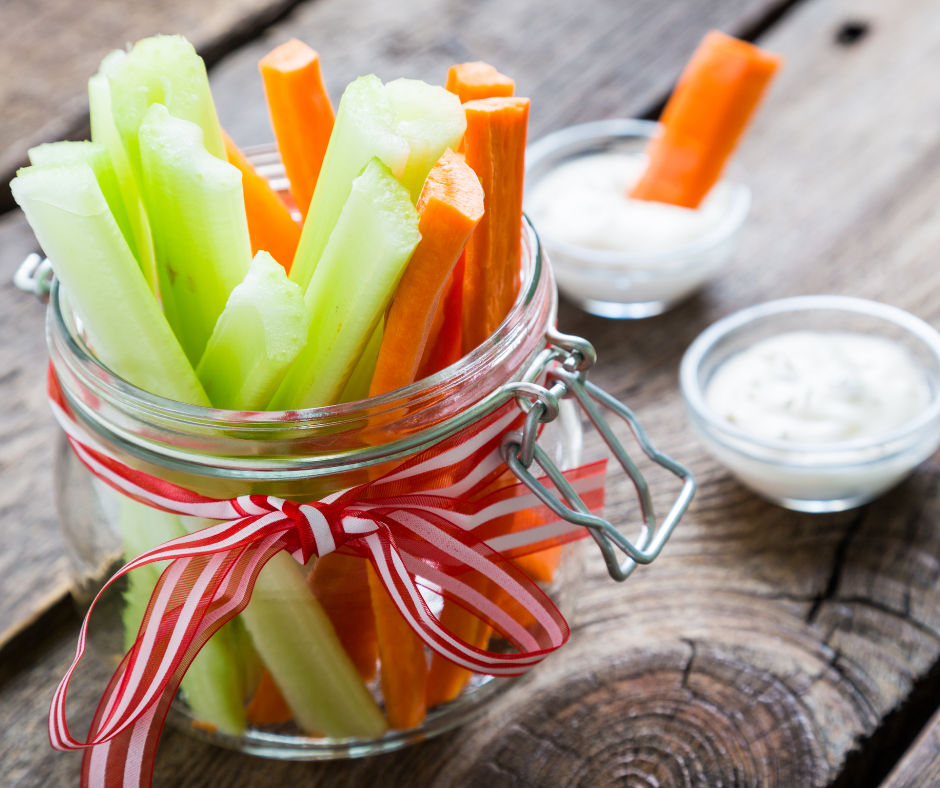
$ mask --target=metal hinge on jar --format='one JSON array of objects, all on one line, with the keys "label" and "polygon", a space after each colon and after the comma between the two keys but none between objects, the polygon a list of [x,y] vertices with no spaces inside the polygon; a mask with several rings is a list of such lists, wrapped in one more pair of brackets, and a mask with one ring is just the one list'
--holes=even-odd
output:
[{"label": "metal hinge on jar", "polygon": [[52,284],[53,274],[52,266],[49,260],[36,253],[30,253],[20,265],[14,275],[13,281],[15,286],[20,290],[34,295],[43,302],[48,302]]},{"label": "metal hinge on jar", "polygon": [[[503,460],[521,482],[560,518],[588,529],[603,554],[610,576],[617,581],[625,580],[639,564],[649,564],[658,556],[689,505],[695,490],[695,481],[690,471],[655,448],[633,412],[587,379],[587,373],[597,360],[595,350],[589,341],[550,329],[545,336],[549,344],[537,357],[522,380],[506,386],[526,415],[523,430],[504,434],[501,446]],[[591,513],[578,494],[537,441],[539,426],[558,418],[560,400],[571,397],[577,401],[634,485],[639,500],[643,523],[639,534],[632,543],[610,522]],[[598,405],[602,405],[626,422],[643,452],[649,459],[678,477],[683,483],[682,489],[662,522],[658,526],[647,482],[607,422]],[[544,486],[529,469],[536,462],[561,494],[564,502]],[[544,374],[546,386],[535,382]],[[618,550],[627,557],[620,561]]]}]

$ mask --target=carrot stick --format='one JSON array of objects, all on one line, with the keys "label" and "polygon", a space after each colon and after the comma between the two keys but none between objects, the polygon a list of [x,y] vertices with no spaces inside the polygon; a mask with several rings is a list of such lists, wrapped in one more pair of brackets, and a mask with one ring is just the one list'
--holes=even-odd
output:
[{"label": "carrot stick", "polygon": [[465,255],[462,253],[452,271],[438,304],[427,343],[421,361],[416,379],[420,380],[438,372],[457,362],[462,356],[462,319],[463,279],[465,267]]},{"label": "carrot stick", "polygon": [[[500,73],[492,66],[483,62],[470,62],[451,66],[449,70],[446,85],[447,90],[458,95],[462,104],[469,101],[495,97],[510,97],[514,95],[515,83],[512,79]],[[462,152],[465,147],[465,141],[461,140],[458,151]]]},{"label": "carrot stick", "polygon": [[514,564],[535,582],[550,583],[553,579],[561,560],[563,547],[555,546],[539,552],[518,557],[512,560]]},{"label": "carrot stick", "polygon": [[[423,379],[452,365],[462,357],[462,316],[464,256],[462,255],[450,277],[438,306],[431,331],[419,369],[417,379]],[[495,97],[508,97],[513,95],[515,84],[512,79],[500,73],[491,65],[481,62],[472,62],[451,66],[448,73],[446,89],[457,94],[463,104],[468,101]],[[465,143],[462,139],[458,151],[463,152]]]},{"label": "carrot stick", "polygon": [[[461,692],[472,676],[472,672],[453,663],[435,653],[432,657],[427,683],[427,707],[454,700]],[[446,598],[441,617],[441,624],[448,630],[468,643],[482,649],[487,645],[492,629],[488,624],[466,609]],[[480,582],[470,583],[486,594],[486,584]]]},{"label": "carrot stick", "polygon": [[381,686],[385,704],[386,715],[391,728],[398,729],[413,728],[426,717],[426,680],[428,669],[423,643],[403,618],[383,586],[374,568],[368,564],[368,579],[381,659]]},{"label": "carrot stick", "polygon": [[264,670],[254,695],[246,708],[246,716],[249,723],[256,725],[269,725],[287,722],[292,718],[292,713],[283,696],[269,671]]},{"label": "carrot stick", "polygon": [[462,104],[470,101],[494,97],[510,97],[514,95],[515,81],[500,73],[492,66],[483,62],[468,62],[450,67],[445,88],[449,91],[458,95]]},{"label": "carrot stick", "polygon": [[417,203],[421,239],[402,277],[390,307],[376,367],[368,395],[375,396],[407,385],[415,380],[442,292],[471,234],[483,215],[484,195],[476,174],[458,156],[448,149],[433,167],[426,180]]},{"label": "carrot stick", "polygon": [[359,672],[363,680],[367,682],[374,678],[378,656],[375,621],[372,611],[367,571],[368,563],[366,559],[334,552],[320,557],[308,579],[308,583],[330,620],[342,645]]},{"label": "carrot stick", "polygon": [[[446,350],[447,338],[454,339],[453,323],[446,319],[434,347],[441,355],[436,363],[446,366],[471,351],[495,331],[512,306],[518,289],[521,260],[522,189],[523,163],[529,114],[529,99],[495,97],[470,101],[463,105],[467,116],[467,132],[464,137],[466,163],[478,174],[483,187],[485,212],[464,253],[464,274],[461,287],[444,305],[460,310],[462,325],[460,329],[461,349],[457,352]],[[428,684],[428,703],[441,703],[456,698],[470,679],[470,672],[435,654],[431,660],[431,674]],[[489,639],[490,629],[472,613],[446,599],[441,614],[452,630],[483,649]]]},{"label": "carrot stick", "polygon": [[485,214],[467,245],[463,300],[463,354],[469,353],[494,332],[509,312],[518,291],[521,260],[521,230],[524,165],[529,99],[500,97],[471,101],[463,104],[467,117],[465,143],[466,163],[479,175],[485,195]]},{"label": "carrot stick", "polygon": [[269,252],[275,260],[283,266],[288,273],[300,238],[301,228],[291,217],[288,210],[264,178],[258,174],[250,162],[227,134],[222,131],[228,161],[242,172],[242,182],[249,233],[253,257],[260,249]]},{"label": "carrot stick", "polygon": [[259,62],[273,127],[293,196],[302,215],[306,217],[336,117],[322,79],[318,53],[297,39],[292,39],[273,50]]},{"label": "carrot stick", "polygon": [[673,204],[695,209],[717,181],[772,77],[784,61],[781,57],[716,31],[711,31],[704,38],[686,67],[661,117],[665,133],[650,146],[650,163],[644,175],[630,194],[635,198]]}]

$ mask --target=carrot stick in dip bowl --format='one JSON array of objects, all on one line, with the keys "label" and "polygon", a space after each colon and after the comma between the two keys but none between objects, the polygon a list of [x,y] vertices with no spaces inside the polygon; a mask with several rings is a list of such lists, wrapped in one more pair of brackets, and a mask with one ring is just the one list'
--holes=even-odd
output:
[{"label": "carrot stick in dip bowl", "polygon": [[686,67],[661,117],[665,133],[650,146],[650,164],[631,194],[633,198],[667,203],[695,209],[719,178],[724,166],[737,144],[771,79],[784,61],[780,56],[766,52],[753,45],[712,30],[705,37]]}]

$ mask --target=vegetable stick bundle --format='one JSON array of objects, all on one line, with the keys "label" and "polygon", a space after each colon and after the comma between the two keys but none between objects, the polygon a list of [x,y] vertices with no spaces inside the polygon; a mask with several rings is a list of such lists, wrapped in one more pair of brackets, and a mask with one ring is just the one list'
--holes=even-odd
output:
[{"label": "vegetable stick bundle", "polygon": [[[455,65],[444,88],[405,78],[384,84],[374,76],[360,77],[346,88],[334,117],[316,52],[294,40],[271,52],[260,64],[275,134],[303,223],[295,222],[286,206],[219,125],[203,62],[185,38],[159,35],[108,56],[89,82],[92,142],[40,145],[11,187],[45,251],[97,357],[116,374],[143,390],[184,403],[238,411],[285,410],[324,406],[392,392],[457,361],[493,332],[509,311],[519,286],[522,174],[529,100],[512,97],[514,83],[485,64]],[[448,700],[429,682],[429,653],[403,620],[365,559],[333,553],[306,569],[281,552],[261,570],[248,608],[208,643],[184,678],[182,690],[200,724],[236,735],[248,724],[275,724],[292,718],[308,735],[375,738],[390,727],[412,727],[423,719],[428,701]],[[155,510],[122,498],[118,505],[125,558],[132,558],[155,544],[212,524]],[[132,572],[123,613],[131,642],[160,573],[149,565]],[[385,705],[383,713],[367,687],[379,665]],[[470,640],[485,647],[490,629],[482,624]],[[486,319],[468,324],[467,310]]]}]

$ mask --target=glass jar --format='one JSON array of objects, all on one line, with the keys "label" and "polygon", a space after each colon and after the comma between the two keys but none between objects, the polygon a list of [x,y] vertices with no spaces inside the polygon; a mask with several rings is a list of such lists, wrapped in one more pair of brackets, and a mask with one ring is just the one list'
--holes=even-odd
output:
[{"label": "glass jar", "polygon": [[[486,342],[449,369],[390,394],[348,404],[287,413],[243,413],[210,409],[168,401],[133,387],[104,369],[87,347],[63,291],[54,286],[47,321],[47,336],[53,368],[65,399],[79,424],[123,464],[212,498],[228,499],[247,494],[269,495],[301,503],[318,500],[331,493],[374,480],[508,400],[505,385],[522,377],[546,345],[546,332],[554,326],[557,296],[551,270],[541,255],[536,233],[526,224],[523,234],[523,279],[518,298],[506,320]],[[419,726],[374,737],[332,738],[306,735],[292,723],[249,727],[241,734],[227,733],[198,721],[185,701],[186,683],[169,716],[176,726],[219,745],[269,757],[297,759],[352,757],[392,750],[445,731],[471,718],[515,679],[474,675],[456,699],[431,708]],[[56,493],[59,516],[75,576],[76,599],[86,607],[127,556],[121,541],[129,542],[127,500],[91,475],[63,438],[56,455]],[[90,639],[93,649],[113,668],[128,645],[123,624],[134,604],[133,581],[99,602],[91,622]],[[580,464],[582,426],[571,400],[562,400],[559,418],[544,427],[538,442],[562,471]],[[552,581],[541,584],[566,617],[571,617],[581,575],[580,541],[565,545]],[[376,678],[366,686],[381,708],[381,685]],[[170,537],[158,521],[150,548]],[[178,518],[188,531],[200,526],[193,518]],[[259,580],[251,604],[265,596]],[[496,636],[488,648],[499,650]]]}]

